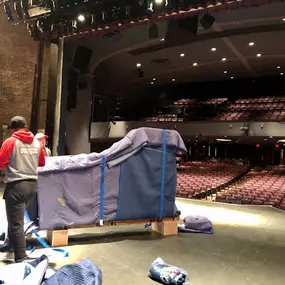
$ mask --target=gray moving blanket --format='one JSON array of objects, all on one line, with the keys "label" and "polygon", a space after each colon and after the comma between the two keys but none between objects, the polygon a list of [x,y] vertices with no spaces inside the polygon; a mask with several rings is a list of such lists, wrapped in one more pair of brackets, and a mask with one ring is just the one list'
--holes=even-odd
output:
[{"label": "gray moving blanket", "polygon": [[100,153],[83,154],[71,156],[49,157],[46,162],[46,166],[39,169],[38,195],[39,217],[39,229],[50,229],[69,226],[97,224],[104,221],[129,220],[148,218],[159,218],[173,216],[175,211],[176,181],[176,151],[186,151],[184,143],[178,132],[173,130],[165,130],[150,128],[141,128],[131,131],[121,140],[113,145],[108,149]]}]

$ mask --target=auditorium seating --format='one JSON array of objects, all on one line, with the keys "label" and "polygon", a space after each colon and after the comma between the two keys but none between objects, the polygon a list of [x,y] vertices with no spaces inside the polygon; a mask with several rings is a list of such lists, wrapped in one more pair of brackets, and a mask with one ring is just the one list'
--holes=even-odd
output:
[{"label": "auditorium seating", "polygon": [[226,103],[228,100],[228,98],[212,98],[214,99],[209,99],[205,101],[202,101],[202,104],[210,105],[214,105],[214,106]]},{"label": "auditorium seating", "polygon": [[196,103],[196,99],[181,99],[179,100],[174,102],[173,105],[177,107],[188,107],[195,104]]},{"label": "auditorium seating", "polygon": [[[285,120],[285,97],[263,97],[259,98],[238,99],[230,103],[228,98],[214,98],[205,100],[189,99],[180,99],[165,108],[169,110],[174,108],[177,110],[181,109],[180,114],[184,114],[186,118],[180,117],[178,119],[177,115],[169,114],[160,115],[145,119],[146,121],[159,122],[167,121],[180,122],[187,120],[205,120],[228,121],[237,121],[241,120],[256,121],[260,120],[263,121],[276,121]],[[206,113],[208,117],[204,117]],[[209,112],[210,109],[214,112]]]},{"label": "auditorium seating", "polygon": [[217,202],[237,203],[242,204],[265,205],[271,205],[285,210],[285,167],[283,166],[273,167],[273,168],[256,172],[252,172],[244,177],[240,182],[238,182],[234,185],[228,187],[224,190],[217,194],[216,199]]},{"label": "auditorium seating", "polygon": [[233,103],[228,105],[228,111],[218,116],[219,120],[235,121],[236,120],[265,120],[274,121],[283,120],[285,117],[285,97],[265,97],[261,98],[238,99]]},{"label": "auditorium seating", "polygon": [[166,115],[161,115],[154,117],[149,117],[144,119],[145,121],[152,122],[182,122],[183,120],[183,118],[179,118],[175,115],[171,114],[164,114]]},{"label": "auditorium seating", "polygon": [[177,195],[181,197],[202,197],[217,191],[221,187],[231,182],[239,177],[243,174],[249,169],[248,165],[232,162],[210,161],[197,161],[193,162],[187,162],[179,167],[177,179]]}]

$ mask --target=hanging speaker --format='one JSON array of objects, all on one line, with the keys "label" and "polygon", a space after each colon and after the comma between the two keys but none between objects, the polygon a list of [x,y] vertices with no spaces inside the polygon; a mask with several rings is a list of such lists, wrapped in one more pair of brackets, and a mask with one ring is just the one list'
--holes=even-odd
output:
[{"label": "hanging speaker", "polygon": [[211,28],[215,21],[215,18],[209,14],[205,14],[201,16],[200,22],[201,26],[206,30],[210,28]]},{"label": "hanging speaker", "polygon": [[92,49],[90,49],[84,46],[79,46],[81,45],[77,46],[76,53],[75,51],[73,62],[73,67],[76,69],[81,73],[85,73],[88,71],[89,63],[91,59],[93,53]]},{"label": "hanging speaker", "polygon": [[172,20],[169,21],[167,31],[165,36],[165,40],[173,44],[183,44],[190,43],[197,36],[198,26],[199,17],[200,16],[196,15],[190,17]]}]

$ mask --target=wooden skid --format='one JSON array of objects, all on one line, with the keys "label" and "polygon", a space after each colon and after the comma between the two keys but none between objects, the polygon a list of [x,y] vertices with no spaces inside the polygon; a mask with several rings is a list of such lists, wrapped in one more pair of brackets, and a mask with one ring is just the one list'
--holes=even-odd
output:
[{"label": "wooden skid", "polygon": [[[116,221],[108,222],[104,223],[104,226],[113,226],[128,225],[141,224],[152,223],[152,230],[161,234],[164,236],[177,235],[178,231],[178,222],[179,218],[166,218],[162,221],[158,221],[155,219],[127,220],[129,221]],[[52,247],[67,246],[68,244],[68,229],[72,229],[89,228],[99,226],[97,225],[85,225],[81,226],[70,227],[66,229],[56,229],[47,231],[47,239]]]}]

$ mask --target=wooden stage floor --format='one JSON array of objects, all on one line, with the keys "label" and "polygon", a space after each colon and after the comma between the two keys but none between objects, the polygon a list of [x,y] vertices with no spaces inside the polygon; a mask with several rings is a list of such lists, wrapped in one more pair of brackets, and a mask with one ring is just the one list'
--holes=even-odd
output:
[{"label": "wooden stage floor", "polygon": [[[210,235],[181,233],[177,236],[164,238],[146,229],[141,225],[135,226],[96,228],[76,230],[71,231],[70,244],[67,248],[70,253],[70,257],[57,260],[54,265],[57,268],[69,263],[77,262],[87,257],[94,261],[101,269],[103,273],[103,285],[123,285],[127,284],[146,285],[156,283],[148,278],[148,272],[149,266],[153,260],[160,256],[169,263],[183,268],[189,273],[191,285],[283,285],[285,278],[285,212],[269,207],[232,205],[201,201],[177,199],[177,206],[182,212],[182,216],[193,214],[200,214],[209,217],[214,223],[214,234]],[[4,201],[0,200],[0,216],[3,221]],[[39,254],[42,249],[38,249]]]}]

